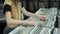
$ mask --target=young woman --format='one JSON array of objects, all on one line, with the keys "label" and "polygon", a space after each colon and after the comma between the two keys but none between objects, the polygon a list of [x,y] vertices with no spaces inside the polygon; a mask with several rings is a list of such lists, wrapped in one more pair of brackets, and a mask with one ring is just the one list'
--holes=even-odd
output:
[{"label": "young woman", "polygon": [[5,29],[4,30],[4,34],[8,34],[10,32],[15,28],[21,24],[26,24],[24,23],[33,25],[37,24],[33,21],[31,20],[21,20],[21,10],[24,15],[34,17],[39,18],[43,20],[46,20],[46,17],[42,15],[39,15],[31,13],[25,10],[27,9],[23,8],[25,7],[21,8],[20,0],[5,0],[4,5],[3,11],[6,19],[7,25]]}]

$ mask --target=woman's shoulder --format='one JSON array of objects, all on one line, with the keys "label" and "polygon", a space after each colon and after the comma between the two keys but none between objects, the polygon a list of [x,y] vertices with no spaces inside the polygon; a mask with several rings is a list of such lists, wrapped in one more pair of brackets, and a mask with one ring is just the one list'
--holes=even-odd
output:
[{"label": "woman's shoulder", "polygon": [[6,0],[4,1],[3,10],[6,11],[11,11],[11,7],[12,1],[10,0]]},{"label": "woman's shoulder", "polygon": [[4,15],[7,11],[11,11],[11,6],[7,5],[5,5],[3,9],[3,13]]}]

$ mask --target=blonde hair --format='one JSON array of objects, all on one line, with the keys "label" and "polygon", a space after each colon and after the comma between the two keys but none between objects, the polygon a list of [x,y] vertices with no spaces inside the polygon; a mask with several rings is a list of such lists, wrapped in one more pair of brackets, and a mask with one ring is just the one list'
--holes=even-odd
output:
[{"label": "blonde hair", "polygon": [[11,12],[12,18],[17,19],[22,19],[20,18],[21,14],[20,16],[21,12],[20,8],[21,6],[19,1],[14,1],[10,0],[11,10]]}]

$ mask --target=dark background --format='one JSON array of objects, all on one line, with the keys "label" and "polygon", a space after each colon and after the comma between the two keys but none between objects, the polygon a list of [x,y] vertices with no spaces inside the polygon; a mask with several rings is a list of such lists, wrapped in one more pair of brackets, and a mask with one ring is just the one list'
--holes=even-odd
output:
[{"label": "dark background", "polygon": [[[25,7],[27,11],[34,13],[40,8],[52,8],[53,7],[58,8],[59,11],[60,7],[60,0],[21,0],[22,6],[23,7],[24,6]],[[0,34],[3,34],[3,31],[6,25],[6,21],[4,20],[0,20]],[[4,9],[2,9],[4,1],[5,0],[0,0],[0,11]],[[57,19],[55,23],[55,27],[58,27],[58,17],[55,18]],[[26,20],[28,17],[24,15]],[[57,14],[58,14],[58,13],[57,12]]]}]

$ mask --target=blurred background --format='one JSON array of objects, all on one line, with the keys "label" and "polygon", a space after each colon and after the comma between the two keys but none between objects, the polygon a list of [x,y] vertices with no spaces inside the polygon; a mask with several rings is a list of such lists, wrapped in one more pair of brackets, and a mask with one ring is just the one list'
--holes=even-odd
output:
[{"label": "blurred background", "polygon": [[[22,0],[20,1],[23,8],[23,5],[25,7],[27,11],[34,13],[40,8],[57,8],[59,11],[60,8],[60,0]],[[3,14],[3,10],[2,7],[3,9],[4,0],[0,0],[0,34],[3,34],[3,31],[6,25],[6,23],[5,18]],[[55,23],[55,27],[59,27],[58,22],[58,17],[57,15],[56,18],[57,19]],[[24,19],[30,18],[24,15]],[[56,14],[58,15],[59,12]]]}]

